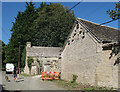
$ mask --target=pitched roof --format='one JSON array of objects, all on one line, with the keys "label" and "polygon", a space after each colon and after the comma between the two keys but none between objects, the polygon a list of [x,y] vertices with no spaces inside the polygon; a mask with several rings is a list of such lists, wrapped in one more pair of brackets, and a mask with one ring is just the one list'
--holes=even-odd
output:
[{"label": "pitched roof", "polygon": [[117,42],[119,40],[120,42],[120,30],[116,29],[111,27],[105,26],[98,24],[85,20],[78,18],[76,19],[87,27],[85,28],[89,28],[87,29],[92,32],[95,36],[96,37],[101,41],[108,41]]},{"label": "pitched roof", "polygon": [[34,46],[30,47],[27,47],[26,51],[27,49],[27,56],[28,56],[37,57],[35,56],[44,57],[59,57],[60,52],[61,54],[61,49],[63,48],[59,47],[41,47]]}]

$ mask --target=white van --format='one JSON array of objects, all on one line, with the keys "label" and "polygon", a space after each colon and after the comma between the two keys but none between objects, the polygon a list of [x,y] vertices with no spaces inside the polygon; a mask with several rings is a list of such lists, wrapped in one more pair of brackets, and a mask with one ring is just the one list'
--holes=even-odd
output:
[{"label": "white van", "polygon": [[14,64],[11,63],[7,63],[6,66],[6,73],[11,72],[13,72],[14,68]]}]

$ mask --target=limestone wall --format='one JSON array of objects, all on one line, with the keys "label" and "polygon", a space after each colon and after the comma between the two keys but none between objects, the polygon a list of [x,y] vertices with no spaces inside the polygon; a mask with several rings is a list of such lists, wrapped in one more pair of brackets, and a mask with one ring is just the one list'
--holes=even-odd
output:
[{"label": "limestone wall", "polygon": [[[27,42],[26,47],[26,57],[25,64],[24,73],[29,74],[30,72],[30,70],[27,64],[27,58],[29,57],[33,57],[34,61],[38,62],[36,61],[39,60],[43,67],[42,68],[43,71],[54,71],[59,72],[60,70],[58,64],[57,66],[59,55],[60,57],[61,51],[60,52],[61,48],[62,47],[44,47],[32,46],[31,48],[31,43],[29,42]],[[38,72],[36,71],[38,71],[37,67],[33,65],[32,68],[31,73],[34,74],[38,74]]]},{"label": "limestone wall", "polygon": [[[80,83],[84,84],[89,85],[89,84],[95,86],[104,86],[109,87],[111,86],[117,88],[118,86],[118,68],[117,66],[113,66],[114,62],[114,61],[116,58],[114,55],[110,60],[109,57],[111,52],[110,50],[104,51],[102,51],[102,44],[98,43],[89,33],[79,25],[79,29],[78,30],[76,25],[74,29],[74,30],[71,35],[69,41],[70,39],[70,43],[68,46],[68,43],[65,47],[61,56],[62,57],[61,66],[61,75],[62,79],[69,81],[72,80],[73,73],[74,75],[78,75],[77,82]],[[76,32],[76,36],[75,34]]]},{"label": "limestone wall", "polygon": [[[39,59],[41,63],[42,63],[44,71],[46,70],[51,71],[61,72],[60,71],[59,65],[60,67],[58,58],[56,58],[52,57],[54,58],[38,58],[38,61]],[[49,69],[44,69],[44,67],[47,68]],[[49,65],[48,66],[48,64],[49,64]]]},{"label": "limestone wall", "polygon": [[104,50],[101,54],[101,62],[97,64],[96,72],[96,76],[95,80],[97,85],[102,86],[113,87],[118,88],[118,77],[119,79],[118,74],[118,65],[114,66],[114,63],[117,57],[118,56],[113,56],[110,60],[109,58],[111,51],[109,50],[105,51]]}]

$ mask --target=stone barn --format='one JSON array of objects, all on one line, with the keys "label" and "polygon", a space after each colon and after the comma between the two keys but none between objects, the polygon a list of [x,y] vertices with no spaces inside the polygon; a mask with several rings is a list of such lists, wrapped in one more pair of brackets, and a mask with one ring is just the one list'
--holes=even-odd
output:
[{"label": "stone barn", "polygon": [[24,72],[25,73],[29,74],[29,70],[27,62],[27,58],[29,57],[33,57],[34,61],[32,64],[31,74],[38,74],[41,70],[44,71],[54,71],[61,72],[61,77],[63,80],[70,81],[73,79],[73,75],[74,75],[78,76],[76,80],[76,82],[85,85],[97,86],[102,87],[109,87],[120,88],[120,64],[119,66],[120,58],[120,39],[119,34],[120,36],[120,30],[114,28],[101,25],[85,20],[78,18],[76,18],[76,22],[74,23],[73,28],[66,41],[63,47],[64,48],[58,47],[47,47],[31,46],[31,42],[27,42],[26,51],[26,58]]},{"label": "stone barn", "polygon": [[103,87],[110,87],[119,88],[120,86],[120,80],[119,82],[120,76],[120,66],[116,60],[118,60],[119,52],[120,48],[120,41],[119,37],[120,33],[120,30],[114,28],[101,25],[85,20],[78,18],[77,18],[72,30],[72,31],[68,37],[67,42],[66,40],[65,44],[63,48],[63,51],[61,55],[61,76],[63,80],[70,81],[73,79],[73,75],[77,75],[78,76],[76,80],[78,84],[79,83],[82,83],[83,85],[87,85]]},{"label": "stone barn", "polygon": [[26,59],[25,64],[24,73],[29,74],[30,72],[29,67],[28,69],[27,58],[29,57],[33,57],[34,61],[32,64],[31,73],[34,74],[39,74],[40,70],[41,67],[41,71],[59,71],[59,66],[56,66],[60,64],[59,63],[58,61],[61,54],[61,49],[63,48],[59,47],[43,47],[35,46],[31,46],[31,43],[29,42],[27,42],[26,51]]}]

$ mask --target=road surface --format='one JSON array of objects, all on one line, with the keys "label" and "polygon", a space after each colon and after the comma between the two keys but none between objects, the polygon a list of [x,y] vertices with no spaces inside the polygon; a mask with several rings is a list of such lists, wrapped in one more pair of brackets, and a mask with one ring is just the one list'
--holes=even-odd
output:
[{"label": "road surface", "polygon": [[0,92],[2,91],[2,72],[0,70]]},{"label": "road surface", "polygon": [[[35,76],[28,77],[24,77],[20,76],[20,79],[19,77],[18,82],[15,82],[13,79],[13,75],[11,74],[5,74],[5,72],[2,72],[2,76],[3,74],[2,79],[5,91],[6,90],[66,90],[63,88],[58,87],[55,83],[54,83],[50,81],[43,81],[41,80],[39,75]],[[10,81],[8,82],[5,80],[5,76],[8,76]]]}]

